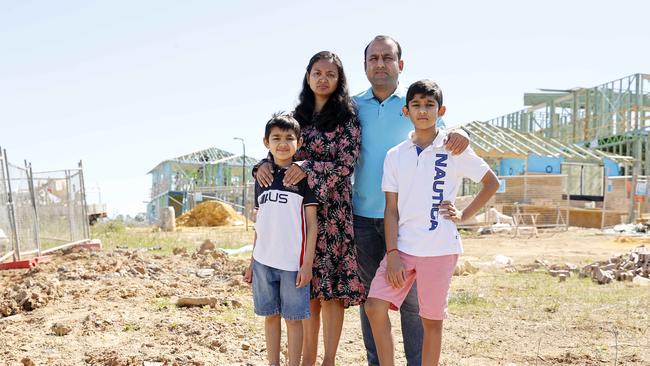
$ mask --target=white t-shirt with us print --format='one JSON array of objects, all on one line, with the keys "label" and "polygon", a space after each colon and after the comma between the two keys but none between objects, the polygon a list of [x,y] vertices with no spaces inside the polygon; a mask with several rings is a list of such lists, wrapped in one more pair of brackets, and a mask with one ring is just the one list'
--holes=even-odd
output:
[{"label": "white t-shirt with us print", "polygon": [[445,150],[443,144],[447,134],[442,130],[438,130],[438,134],[431,145],[422,150],[414,144],[410,138],[389,150],[385,158],[382,182],[382,191],[387,192],[394,192],[398,194],[398,208],[399,216],[397,245],[399,250],[414,256],[440,256],[452,254],[459,254],[463,252],[461,239],[454,222],[439,215],[438,207],[444,199],[454,202],[464,176],[478,183],[491,168],[469,147],[462,153],[455,156]]}]

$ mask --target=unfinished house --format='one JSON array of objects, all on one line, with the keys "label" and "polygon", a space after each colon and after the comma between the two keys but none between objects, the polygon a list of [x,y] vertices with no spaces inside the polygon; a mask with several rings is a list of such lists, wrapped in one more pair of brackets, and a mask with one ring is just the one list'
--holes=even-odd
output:
[{"label": "unfinished house", "polygon": [[[163,209],[172,206],[177,217],[190,210],[197,204],[205,200],[217,199],[233,205],[238,211],[242,212],[245,205],[247,213],[252,205],[252,188],[251,169],[259,161],[246,155],[245,162],[242,155],[237,155],[221,149],[213,147],[163,161],[147,173],[152,175],[151,199],[147,208],[148,221],[152,223],[159,221]],[[245,176],[246,188],[242,185]],[[247,202],[243,205],[244,195]]]},{"label": "unfinished house", "polygon": [[[590,88],[575,88],[567,90],[543,90],[539,93],[525,93],[524,98],[524,109],[489,120],[484,123],[472,122],[466,126],[472,134],[472,142],[478,154],[489,160],[504,182],[506,192],[519,186],[523,191],[515,212],[530,204],[528,211],[565,207],[567,221],[576,226],[597,227],[609,226],[625,221],[630,221],[645,213],[650,213],[648,176],[650,169],[650,74],[634,74]],[[537,190],[538,198],[531,196],[531,190]],[[522,183],[509,182],[518,178]],[[559,204],[560,196],[565,203]],[[558,180],[566,183],[551,183]]]},{"label": "unfinished house", "polygon": [[[607,182],[619,176],[620,171],[631,168],[635,162],[634,158],[583,147],[577,144],[563,143],[555,139],[540,137],[534,134],[491,125],[483,122],[473,122],[464,126],[472,136],[472,147],[493,169],[499,177],[501,186],[490,204],[500,212],[511,217],[515,216],[539,227],[565,227],[569,226],[598,227],[620,223],[620,216],[628,214],[627,209],[603,211],[603,204],[607,198]],[[462,190],[467,194],[472,194],[475,186],[467,181]]]}]

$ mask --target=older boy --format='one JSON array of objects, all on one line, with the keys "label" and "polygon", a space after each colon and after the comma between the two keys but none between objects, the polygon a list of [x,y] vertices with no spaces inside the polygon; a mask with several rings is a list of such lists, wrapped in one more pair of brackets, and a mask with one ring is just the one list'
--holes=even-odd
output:
[{"label": "older boy", "polygon": [[[412,125],[402,112],[405,101],[406,90],[399,82],[399,77],[404,67],[401,45],[390,36],[379,35],[369,42],[364,50],[364,69],[371,87],[353,98],[358,108],[358,116],[362,127],[361,150],[355,170],[353,189],[354,234],[360,276],[367,293],[371,282],[386,251],[384,232],[384,216],[385,200],[381,185],[384,159],[388,150],[402,141],[412,129]],[[400,318],[405,356],[408,366],[420,366],[421,360],[423,330],[421,321],[418,315],[419,311],[415,284],[400,309]],[[366,349],[368,366],[379,366],[377,354],[369,322],[362,304],[360,308],[361,326]],[[447,133],[446,149],[455,155],[464,151],[469,143],[469,137],[461,130],[451,131]],[[441,119],[437,127],[445,128]]]},{"label": "older boy", "polygon": [[[486,163],[469,148],[457,156],[449,154],[444,148],[445,132],[436,127],[436,120],[445,113],[441,91],[437,84],[428,80],[421,80],[409,86],[403,112],[411,121],[415,129],[407,140],[389,150],[385,158],[382,188],[386,197],[384,220],[386,243],[386,254],[372,282],[365,309],[370,321],[381,366],[394,364],[394,351],[388,308],[399,309],[416,279],[420,311],[424,332],[422,351],[422,365],[438,365],[440,354],[443,321],[446,317],[448,289],[458,256],[462,251],[462,244],[455,224],[473,216],[498,189],[498,180]],[[464,211],[456,211],[453,202],[464,176],[483,184],[482,189]]]},{"label": "older boy", "polygon": [[274,115],[266,124],[264,140],[265,145],[273,156],[276,167],[272,185],[263,188],[256,182],[255,189],[257,216],[255,227],[255,243],[250,265],[245,272],[245,281],[252,283],[255,314],[265,317],[265,333],[268,363],[272,365],[280,365],[281,316],[286,321],[288,344],[288,365],[298,366],[301,360],[303,332],[301,321],[310,317],[310,286],[317,231],[316,198],[304,179],[295,185],[286,186],[282,183],[286,169],[293,163],[293,157],[302,144],[299,123],[290,115]]}]

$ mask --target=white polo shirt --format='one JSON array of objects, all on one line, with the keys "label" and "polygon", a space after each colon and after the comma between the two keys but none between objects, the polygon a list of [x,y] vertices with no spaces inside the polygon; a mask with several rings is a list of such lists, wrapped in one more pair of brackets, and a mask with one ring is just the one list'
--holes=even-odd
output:
[{"label": "white polo shirt", "polygon": [[439,256],[453,254],[459,254],[463,252],[462,244],[455,223],[438,215],[438,207],[444,199],[454,202],[463,178],[467,177],[478,183],[491,168],[469,147],[461,155],[454,156],[442,147],[446,136],[444,130],[438,130],[438,135],[431,145],[427,147],[418,154],[419,149],[410,138],[389,150],[385,158],[382,185],[382,191],[398,193],[398,208],[399,216],[397,245],[399,250],[414,256]]},{"label": "white polo shirt", "polygon": [[306,225],[304,211],[305,206],[319,204],[307,183],[307,179],[303,179],[296,186],[285,186],[282,182],[286,169],[276,166],[272,185],[262,188],[256,180],[255,185],[255,207],[258,211],[255,226],[257,237],[253,252],[253,258],[258,262],[270,267],[286,271],[298,271],[303,262],[306,246]]}]

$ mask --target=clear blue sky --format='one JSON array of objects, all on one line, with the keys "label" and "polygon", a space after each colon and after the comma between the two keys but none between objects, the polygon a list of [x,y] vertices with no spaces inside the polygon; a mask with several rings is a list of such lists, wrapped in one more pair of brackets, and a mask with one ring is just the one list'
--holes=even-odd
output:
[{"label": "clear blue sky", "polygon": [[448,125],[488,119],[523,108],[523,93],[542,88],[590,87],[634,73],[650,73],[650,30],[644,17],[650,13],[649,1],[423,1],[315,1],[46,1],[0,0],[0,144],[13,162],[32,161],[35,171],[75,167],[78,160],[84,161],[87,186],[99,186],[111,214],[144,212],[150,185],[149,170],[162,160],[213,146],[239,154],[242,145],[232,137],[244,137],[249,153],[260,158],[265,152],[261,141],[264,123],[273,111],[291,109],[295,104],[308,59],[319,50],[332,50],[342,58],[353,94],[369,87],[363,71],[363,47],[377,34],[390,34],[402,44],[405,69],[401,77],[403,85],[422,78],[436,79],[444,90]]}]

